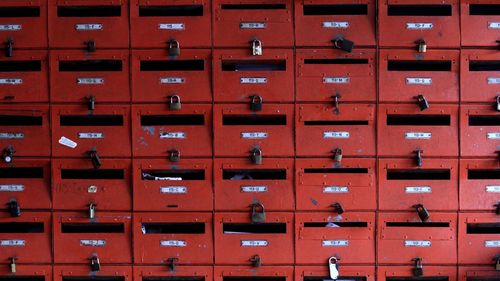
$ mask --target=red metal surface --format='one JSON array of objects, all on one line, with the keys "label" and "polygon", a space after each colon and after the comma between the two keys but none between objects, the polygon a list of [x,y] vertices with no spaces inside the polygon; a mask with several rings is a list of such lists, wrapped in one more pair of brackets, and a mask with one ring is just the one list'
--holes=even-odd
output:
[{"label": "red metal surface", "polygon": [[498,46],[498,24],[500,21],[500,15],[492,10],[495,8],[487,5],[498,5],[497,0],[460,0],[461,16],[461,42],[462,46],[473,46],[477,47],[482,46]]},{"label": "red metal surface", "polygon": [[492,268],[494,268],[496,258],[498,258],[498,245],[500,244],[498,224],[500,223],[500,219],[498,215],[494,213],[459,213],[458,240],[458,260],[459,264],[473,264],[482,265],[491,264]]},{"label": "red metal surface", "polygon": [[469,266],[459,266],[458,271],[458,281],[465,281],[472,280],[476,278],[478,279],[482,278],[486,279],[493,278],[498,278],[499,274],[500,273],[496,270],[490,265],[491,266],[484,266],[480,267],[476,266],[475,267]]},{"label": "red metal surface", "polygon": [[472,210],[491,211],[500,200],[500,189],[498,179],[500,176],[500,163],[495,159],[462,159],[460,162],[460,200],[460,210]]},{"label": "red metal surface", "polygon": [[[37,0],[33,1],[29,0],[5,0],[0,3],[0,10],[4,15],[0,21],[0,25],[5,25],[2,30],[0,39],[1,43],[6,42],[10,39],[14,42],[16,48],[47,48],[47,1],[41,1]],[[13,11],[17,9],[17,13]]]},{"label": "red metal surface", "polygon": [[8,266],[2,266],[0,269],[0,277],[6,279],[14,277],[12,279],[21,278],[34,278],[41,278],[36,280],[44,281],[48,281],[52,280],[52,265],[17,265],[16,268],[17,273],[13,274]]},{"label": "red metal surface", "polygon": [[264,265],[258,268],[247,266],[214,266],[214,281],[222,281],[226,278],[230,279],[233,278],[241,278],[245,279],[250,278],[258,280],[261,279],[265,279],[270,277],[275,280],[292,281],[294,268],[291,266],[268,266]]},{"label": "red metal surface", "polygon": [[500,61],[500,54],[495,50],[461,50],[461,67],[460,76],[461,82],[460,86],[461,92],[461,102],[480,102],[493,103],[495,102],[500,90],[500,68],[491,67],[491,64]]},{"label": "red metal surface", "polygon": [[500,149],[500,113],[492,105],[462,105],[460,111],[461,111],[460,116],[461,123],[460,132],[460,147],[461,156],[465,157],[484,156],[497,157]]},{"label": "red metal surface", "polygon": [[[375,266],[358,266],[346,265],[340,264],[339,271],[340,275],[339,280],[345,279],[358,281],[362,280],[371,281],[375,281]],[[329,279],[329,271],[326,265],[321,266],[295,266],[295,281],[305,281],[309,278],[320,279]]]},{"label": "red metal surface", "polygon": [[404,279],[411,278],[411,279],[416,278],[448,278],[448,280],[458,280],[457,277],[456,266],[441,266],[425,265],[426,261],[422,259],[424,270],[424,275],[420,277],[414,277],[413,271],[415,267],[411,266],[381,266],[377,268],[377,276],[379,281],[383,281],[390,280],[389,278],[400,278]]},{"label": "red metal surface", "polygon": [[102,267],[99,271],[91,271],[89,266],[85,265],[54,265],[54,281],[61,281],[71,279],[85,280],[89,281],[95,279],[106,279],[112,281],[116,281],[120,280],[127,281],[131,281],[133,277],[132,272],[132,266],[124,266],[106,265]]},{"label": "red metal surface", "polygon": [[150,280],[158,278],[163,278],[176,281],[184,280],[189,279],[197,279],[202,278],[203,281],[213,281],[213,266],[184,266],[180,265],[176,267],[175,271],[170,270],[167,266],[162,265],[160,266],[134,266],[134,280]]}]

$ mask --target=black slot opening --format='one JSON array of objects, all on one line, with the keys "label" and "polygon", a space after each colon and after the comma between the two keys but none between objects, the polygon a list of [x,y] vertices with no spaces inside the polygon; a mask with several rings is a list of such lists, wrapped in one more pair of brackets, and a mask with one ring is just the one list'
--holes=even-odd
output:
[{"label": "black slot opening", "polygon": [[286,180],[286,169],[223,169],[223,179],[226,180]]},{"label": "black slot opening", "polygon": [[205,180],[205,170],[199,169],[201,170],[193,169],[174,169],[170,170],[142,170],[142,180],[159,180],[163,178],[179,178],[183,180]]},{"label": "black slot opening", "polygon": [[151,276],[147,277],[142,277],[142,281],[205,281],[205,278],[202,276]]},{"label": "black slot opening", "polygon": [[232,125],[243,126],[266,125],[287,125],[286,115],[223,115],[223,125],[234,126]]},{"label": "black slot opening", "polygon": [[304,5],[303,14],[307,16],[312,15],[312,16],[319,15],[368,15],[368,5],[364,4],[333,4],[331,5]]},{"label": "black slot opening", "polygon": [[17,222],[8,222],[6,223],[0,223],[0,233],[43,233],[44,231],[44,225],[43,223],[39,223]]},{"label": "black slot opening", "polygon": [[149,60],[140,62],[140,70],[143,71],[204,71],[204,60],[192,60],[155,60],[151,61]]},{"label": "black slot opening", "polygon": [[286,4],[222,4],[221,7],[222,10],[275,10],[286,9]]},{"label": "black slot opening", "polygon": [[139,6],[139,17],[171,17],[192,16],[203,16],[203,5],[166,5],[164,6]]},{"label": "black slot opening", "polygon": [[44,176],[44,172],[42,167],[24,168],[20,167],[18,168],[10,167],[8,168],[0,168],[0,178],[26,178],[24,179],[31,178],[43,178]]},{"label": "black slot opening", "polygon": [[282,234],[286,233],[286,223],[260,223],[256,224],[250,223],[223,223],[223,233],[230,232],[240,233],[261,234]]},{"label": "black slot opening", "polygon": [[323,222],[306,222],[305,224],[304,222],[304,227],[309,228],[318,228],[329,227],[333,228],[340,227],[349,227],[360,228],[364,228],[368,227],[368,223],[366,222],[327,222],[329,223]]},{"label": "black slot opening", "polygon": [[469,4],[469,14],[472,15],[500,15],[500,4]]},{"label": "black slot opening", "polygon": [[223,60],[222,63],[222,71],[286,71],[286,60],[239,60],[241,61],[233,60]]},{"label": "black slot opening", "polygon": [[9,115],[0,115],[0,126],[42,126],[43,124],[43,118],[40,116],[31,116]]},{"label": "black slot opening", "polygon": [[0,18],[11,18],[30,17],[40,17],[40,7],[0,7]]},{"label": "black slot opening", "polygon": [[500,115],[470,115],[469,118],[469,125],[472,126],[500,126]]},{"label": "black slot opening", "polygon": [[304,64],[314,64],[312,65],[321,64],[353,64],[357,65],[362,64],[368,64],[369,60],[367,59],[344,58],[336,58],[334,59],[304,59]]},{"label": "black slot opening", "polygon": [[141,116],[141,126],[163,126],[161,125],[170,126],[201,126],[205,124],[205,120],[203,115],[190,114],[182,115],[149,115]]},{"label": "black slot opening", "polygon": [[122,71],[123,65],[122,60],[114,60],[108,59],[110,60],[89,60],[67,61],[59,61],[59,72],[89,72],[104,71],[108,72],[115,71]]},{"label": "black slot opening", "polygon": [[450,224],[451,223],[445,222],[386,222],[386,226],[389,227],[434,227],[445,228],[449,228]]},{"label": "black slot opening", "polygon": [[386,281],[448,281],[449,279],[449,277],[445,276],[423,276],[421,277],[386,277]]},{"label": "black slot opening", "polygon": [[0,72],[39,72],[41,71],[42,63],[40,60],[31,60],[23,61],[19,60],[21,61],[1,61],[0,64]]},{"label": "black slot opening", "polygon": [[60,17],[117,17],[121,16],[121,6],[57,6],[57,16]]},{"label": "black slot opening", "polygon": [[125,178],[125,171],[122,169],[61,169],[61,179],[102,179],[117,180]]},{"label": "black slot opening", "polygon": [[320,276],[305,276],[303,279],[303,281],[367,281],[367,277],[355,276],[341,276],[334,280],[329,277],[325,276],[324,277]]},{"label": "black slot opening", "polygon": [[64,115],[60,117],[60,125],[63,126],[123,126],[124,119],[122,115]]},{"label": "black slot opening", "polygon": [[125,277],[123,276],[63,276],[62,279],[62,281],[125,281]]},{"label": "black slot opening", "polygon": [[387,169],[387,180],[451,180],[451,173],[449,169]]},{"label": "black slot opening", "polygon": [[500,71],[500,60],[472,60],[470,61],[469,62],[469,71]]},{"label": "black slot opening", "polygon": [[452,67],[452,62],[449,60],[389,60],[387,67],[388,71],[451,71]]},{"label": "black slot opening", "polygon": [[452,16],[452,5],[434,5],[388,5],[388,16]]},{"label": "black slot opening", "polygon": [[315,174],[319,173],[320,174],[324,174],[328,173],[335,174],[339,173],[340,174],[348,173],[363,174],[367,174],[368,172],[368,168],[308,168],[304,169],[304,173],[308,173]]},{"label": "black slot opening", "polygon": [[13,275],[9,275],[7,276],[0,276],[0,281],[45,281],[45,276],[30,276],[16,275],[18,276]]},{"label": "black slot opening", "polygon": [[125,227],[123,223],[61,223],[61,229],[62,233],[124,233]]},{"label": "black slot opening", "polygon": [[467,226],[467,234],[500,234],[500,223],[468,223]]},{"label": "black slot opening", "polygon": [[143,223],[142,228],[145,234],[205,234],[205,223]]},{"label": "black slot opening", "polygon": [[368,125],[370,121],[366,120],[318,120],[316,121],[306,121],[305,120],[304,125],[309,126],[320,126],[331,125],[335,126],[346,125],[354,125],[352,126],[361,125]]},{"label": "black slot opening", "polygon": [[387,125],[398,126],[450,126],[451,122],[451,115],[387,115]]},{"label": "black slot opening", "polygon": [[483,180],[496,179],[500,179],[500,169],[469,169],[468,172],[468,179],[471,180]]},{"label": "black slot opening", "polygon": [[484,276],[486,277],[467,277],[466,281],[500,281],[500,277],[488,276]]}]

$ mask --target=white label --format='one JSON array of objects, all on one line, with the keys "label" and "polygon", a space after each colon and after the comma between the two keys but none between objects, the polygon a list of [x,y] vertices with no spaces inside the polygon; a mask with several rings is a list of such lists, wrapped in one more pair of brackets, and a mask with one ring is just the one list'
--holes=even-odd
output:
[{"label": "white label", "polygon": [[17,185],[15,184],[7,185],[3,184],[5,185],[0,185],[0,192],[21,192],[25,190],[25,186],[23,185]]},{"label": "white label", "polygon": [[431,85],[432,83],[432,78],[417,78],[411,77],[413,78],[406,78],[406,84],[411,85]]},{"label": "white label", "polygon": [[267,78],[257,77],[241,77],[240,79],[240,83],[243,84],[266,84],[267,82]]},{"label": "white label", "polygon": [[500,84],[500,78],[498,77],[488,77],[487,79],[487,83],[490,84]]},{"label": "white label", "polygon": [[241,244],[239,244],[243,247],[267,247],[269,243],[268,242],[267,240],[241,240]]},{"label": "white label", "polygon": [[489,241],[485,241],[485,247],[491,248],[492,247],[500,247],[500,240],[487,240]]},{"label": "white label", "polygon": [[327,138],[342,139],[346,139],[350,137],[350,133],[348,132],[344,132],[326,131],[328,132],[323,132],[323,138]]},{"label": "white label", "polygon": [[80,240],[80,245],[83,246],[100,247],[106,246],[106,241],[104,240]]},{"label": "white label", "polygon": [[322,28],[332,28],[341,29],[345,29],[349,28],[349,22],[323,22],[322,26],[324,27]]},{"label": "white label", "polygon": [[493,193],[500,193],[500,186],[486,186],[486,192]]},{"label": "white label", "polygon": [[0,31],[17,31],[22,30],[22,25],[20,24],[3,24],[1,25],[0,26]]},{"label": "white label", "polygon": [[24,240],[0,240],[0,246],[7,247],[24,247],[26,245],[26,241]]},{"label": "white label", "polygon": [[186,247],[187,245],[186,241],[180,240],[161,240],[160,243],[161,246],[166,247]]},{"label": "white label", "polygon": [[431,241],[423,240],[405,240],[404,243],[405,247],[430,247],[431,245]]},{"label": "white label", "polygon": [[75,29],[79,31],[87,31],[98,30],[102,30],[103,28],[103,24],[99,24],[95,23],[93,24],[77,24],[75,25]]},{"label": "white label", "polygon": [[263,139],[268,138],[268,133],[264,132],[242,132],[241,134],[241,138],[246,139]]},{"label": "white label", "polygon": [[104,134],[101,132],[82,132],[78,133],[78,138],[83,139],[102,139],[104,138]]},{"label": "white label", "polygon": [[186,194],[187,192],[187,187],[183,186],[165,186],[167,187],[162,187],[160,188],[160,192],[164,194]]},{"label": "white label", "polygon": [[491,29],[500,29],[500,22],[488,22],[488,28]]},{"label": "white label", "polygon": [[250,193],[257,193],[266,192],[268,191],[268,187],[266,186],[241,186],[240,188],[241,192]]},{"label": "white label", "polygon": [[323,189],[323,193],[347,193],[349,192],[349,188],[346,186],[325,186]]},{"label": "white label", "polygon": [[405,192],[408,193],[432,193],[432,188],[429,186],[409,186],[405,188]]},{"label": "white label", "polygon": [[349,241],[347,240],[323,240],[322,242],[322,246],[325,247],[344,247],[349,246]]},{"label": "white label", "polygon": [[177,77],[162,77],[164,78],[160,78],[160,84],[181,84],[185,83],[185,78]]},{"label": "white label", "polygon": [[243,29],[265,29],[266,27],[266,23],[262,22],[241,22],[240,24],[240,28]]},{"label": "white label", "polygon": [[350,83],[350,78],[348,77],[324,77],[323,79],[323,83],[328,84],[346,84]]},{"label": "white label", "polygon": [[500,132],[489,132],[491,133],[487,133],[487,138],[490,139],[495,140],[499,140],[500,138]]},{"label": "white label", "polygon": [[1,78],[0,81],[0,85],[19,85],[23,84],[23,80],[20,78]]},{"label": "white label", "polygon": [[77,84],[80,85],[95,85],[104,84],[104,78],[77,78]]},{"label": "white label", "polygon": [[0,133],[0,139],[24,139],[25,136],[24,133]]},{"label": "white label", "polygon": [[184,30],[185,28],[185,24],[183,23],[162,23],[158,24],[158,29],[161,30]]},{"label": "white label", "polygon": [[407,23],[406,25],[407,29],[412,30],[426,30],[433,29],[433,23]]},{"label": "white label", "polygon": [[62,137],[58,140],[59,144],[69,147],[74,149],[75,148],[77,147],[77,143],[63,136],[64,137]]},{"label": "white label", "polygon": [[405,138],[408,139],[423,140],[427,140],[432,138],[432,133],[428,132],[406,132],[405,134]]},{"label": "white label", "polygon": [[186,133],[182,132],[160,132],[160,139],[185,139],[186,137]]}]

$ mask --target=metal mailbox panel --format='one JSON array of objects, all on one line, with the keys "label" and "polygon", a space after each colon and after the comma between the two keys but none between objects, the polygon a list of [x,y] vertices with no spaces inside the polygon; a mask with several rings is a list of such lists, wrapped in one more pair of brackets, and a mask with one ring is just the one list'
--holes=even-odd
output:
[{"label": "metal mailbox panel", "polygon": [[0,263],[11,263],[11,257],[16,257],[16,263],[22,264],[37,263],[52,263],[51,230],[51,212],[22,212],[21,217],[11,217],[9,213],[5,212],[0,212]]},{"label": "metal mailbox panel", "polygon": [[0,148],[3,154],[5,150],[13,150],[14,152],[11,158],[12,163],[16,163],[16,156],[50,156],[51,150],[50,142],[49,109],[49,105],[21,104],[14,106],[5,104],[0,106]]},{"label": "metal mailbox panel", "polygon": [[215,209],[219,211],[251,211],[252,204],[260,203],[264,206],[266,211],[275,211],[294,210],[293,161],[293,159],[268,159],[258,166],[252,164],[246,159],[215,159],[214,165],[215,185]]},{"label": "metal mailbox panel", "polygon": [[0,13],[1,17],[0,24],[0,30],[2,35],[0,39],[2,43],[7,44],[10,39],[16,48],[47,48],[47,1],[13,0],[3,0],[0,5]]},{"label": "metal mailbox panel", "polygon": [[92,271],[88,265],[54,265],[54,281],[78,280],[85,281],[105,280],[112,281],[131,281],[133,277],[132,270],[132,266],[125,266],[121,265],[119,266],[109,265],[104,266],[98,271]]},{"label": "metal mailbox panel", "polygon": [[441,210],[458,211],[458,168],[459,164],[457,159],[424,159],[422,167],[416,167],[414,159],[379,159],[378,179],[379,187],[379,210],[395,210],[408,211],[415,210],[415,205],[421,204],[430,210]]},{"label": "metal mailbox panel", "polygon": [[373,49],[356,49],[351,53],[347,53],[343,51],[335,49],[300,49],[296,51],[296,83],[297,101],[333,102],[336,95],[340,102],[347,101],[353,101],[357,102],[361,101],[374,102],[376,99],[376,51]]},{"label": "metal mailbox panel", "polygon": [[332,205],[338,203],[348,211],[355,210],[360,210],[364,211],[376,209],[376,164],[375,159],[363,158],[346,158],[342,160],[341,165],[330,159],[296,159],[296,180],[297,210],[308,211],[333,211]]},{"label": "metal mailbox panel", "polygon": [[299,156],[332,156],[334,150],[341,149],[342,155],[355,156],[374,156],[376,153],[375,112],[376,106],[372,104],[341,104],[337,107],[323,104],[309,105],[302,104],[296,106],[297,113],[296,118],[296,154]]},{"label": "metal mailbox panel", "polygon": [[131,161],[127,159],[103,159],[102,166],[96,170],[88,159],[54,159],[52,163],[53,187],[53,201],[54,209],[59,210],[89,210],[90,203],[94,205],[97,211],[130,211],[132,208],[132,194],[130,182],[131,176]]},{"label": "metal mailbox panel", "polygon": [[5,281],[24,280],[49,281],[53,280],[52,277],[52,265],[22,265],[16,264],[16,273],[12,273],[9,266],[3,265],[0,270],[0,278]]},{"label": "metal mailbox panel", "polygon": [[173,96],[178,96],[181,102],[212,102],[211,83],[211,52],[208,50],[182,50],[181,55],[175,58],[169,57],[166,50],[132,51],[132,94],[134,102],[169,102]]},{"label": "metal mailbox panel", "polygon": [[212,264],[213,260],[212,217],[212,213],[134,213],[134,255],[136,263],[145,264],[164,264],[169,262],[169,259],[176,258],[175,263],[186,264]]},{"label": "metal mailbox panel", "polygon": [[292,46],[294,41],[293,22],[293,0],[246,0],[242,1],[236,0],[213,0],[213,6],[214,22],[213,27],[214,41],[214,45],[218,47],[247,47],[251,50],[252,40],[260,40],[264,48],[268,47],[277,47]]},{"label": "metal mailbox panel", "polygon": [[269,104],[263,105],[262,111],[256,112],[251,111],[248,105],[228,105],[216,104],[214,107],[214,128],[215,156],[249,156],[251,150],[256,148],[261,149],[263,157],[270,156],[293,156],[294,152],[294,123],[293,119],[294,113],[294,109],[293,105],[278,104]]},{"label": "metal mailbox panel", "polygon": [[235,49],[217,50],[213,51],[214,89],[214,100],[218,102],[243,102],[250,103],[252,96],[260,96],[264,103],[269,102],[294,102],[294,57],[293,50],[289,49],[265,49],[262,56],[252,56],[251,50]]},{"label": "metal mailbox panel", "polygon": [[379,44],[384,47],[389,46],[416,46],[416,41],[424,39],[431,48],[454,47],[460,47],[459,8],[459,0],[447,0],[443,1],[439,0],[410,1],[392,0],[379,0]]},{"label": "metal mailbox panel", "polygon": [[175,271],[171,271],[168,267],[162,265],[160,266],[134,266],[134,280],[139,281],[150,281],[159,279],[177,281],[190,280],[209,281],[213,280],[213,266],[184,266],[180,265],[176,267]]},{"label": "metal mailbox panel", "polygon": [[280,212],[278,213],[266,213],[266,219],[265,223],[251,223],[251,213],[216,213],[214,217],[215,255],[215,264],[251,264],[251,260],[258,254],[263,264],[293,264],[294,260],[294,234],[293,229],[294,213]]},{"label": "metal mailbox panel", "polygon": [[182,47],[211,47],[211,0],[196,0],[192,1],[186,0],[130,0],[131,42],[132,48],[166,48],[170,40],[177,40]]},{"label": "metal mailbox panel", "polygon": [[460,110],[461,112],[460,144],[461,156],[473,156],[477,157],[484,156],[498,157],[498,152],[500,149],[500,112],[496,110],[493,106],[487,105],[462,105]]},{"label": "metal mailbox panel", "polygon": [[494,209],[496,204],[500,201],[500,165],[497,159],[470,159],[472,160],[460,159],[460,185],[459,189],[460,195],[460,210],[473,210],[490,211]]},{"label": "metal mailbox panel", "polygon": [[16,201],[22,210],[27,209],[50,209],[52,205],[51,202],[50,188],[51,182],[50,159],[21,158],[23,159],[16,159],[14,163],[10,164],[2,162],[0,164],[0,202],[3,206],[2,209],[7,207],[7,202]]},{"label": "metal mailbox panel", "polygon": [[349,212],[334,216],[332,212],[317,213],[296,213],[295,217],[296,245],[296,264],[323,264],[328,265],[328,259],[334,256],[340,259],[342,264],[371,264],[375,263],[375,213]]},{"label": "metal mailbox panel", "polygon": [[499,272],[494,268],[490,265],[491,266],[459,266],[458,269],[458,281],[464,281],[485,280],[494,280],[499,278]]},{"label": "metal mailbox panel", "polygon": [[463,46],[498,46],[498,34],[500,27],[500,14],[498,13],[499,5],[498,1],[494,0],[461,0],[461,42]]},{"label": "metal mailbox panel", "polygon": [[416,212],[410,212],[408,213],[382,213],[378,215],[378,250],[377,254],[378,262],[382,264],[409,264],[413,263],[412,259],[419,257],[426,263],[431,264],[457,264],[457,217],[456,213],[431,213],[428,221],[424,223],[420,220]]},{"label": "metal mailbox panel", "polygon": [[380,50],[379,68],[380,72],[379,79],[379,87],[380,101],[385,102],[411,102],[417,104],[417,95],[423,95],[430,103],[439,102],[459,102],[459,51],[453,50],[430,50],[425,53],[418,53],[414,50]]},{"label": "metal mailbox panel", "polygon": [[380,105],[378,110],[378,153],[382,156],[416,156],[416,151],[421,150],[423,158],[430,156],[458,156],[458,105],[444,105],[434,106],[422,112],[416,105]]},{"label": "metal mailbox panel", "polygon": [[291,266],[268,266],[264,265],[259,267],[253,267],[241,265],[239,266],[214,266],[214,281],[230,281],[237,280],[260,281],[268,280],[269,281],[293,281],[293,276],[294,268]]},{"label": "metal mailbox panel", "polygon": [[80,105],[52,105],[52,139],[53,155],[58,157],[62,156],[66,157],[70,156],[89,157],[89,151],[95,148],[99,156],[111,157],[120,156],[131,156],[130,133],[130,106],[126,105],[99,105],[92,111],[87,110],[87,107]]},{"label": "metal mailbox panel", "polygon": [[494,213],[460,213],[459,216],[458,241],[458,262],[461,264],[491,264],[493,269],[495,265],[495,259],[498,258],[500,243],[500,217]]},{"label": "metal mailbox panel", "polygon": [[84,212],[56,212],[54,215],[53,233],[54,241],[54,259],[55,263],[89,264],[92,257],[96,257],[100,259],[100,264],[132,263],[132,258],[131,248],[132,242],[131,219],[131,214],[123,212],[97,212],[94,219],[90,219],[88,214]]},{"label": "metal mailbox panel", "polygon": [[49,28],[49,46],[61,48],[85,48],[87,42],[94,41],[97,48],[129,48],[129,16],[128,0],[114,0],[104,2],[100,0],[48,0],[49,9],[48,14],[49,20],[48,24]]},{"label": "metal mailbox panel", "polygon": [[77,102],[86,103],[92,95],[96,102],[126,102],[130,101],[129,77],[129,50],[99,50],[94,53],[86,53],[76,50],[59,50],[57,51],[51,51],[51,57],[50,61],[51,71],[51,99],[55,102]]},{"label": "metal mailbox panel", "polygon": [[296,44],[299,46],[333,46],[332,40],[339,38],[345,38],[354,42],[355,45],[364,46],[371,46],[376,45],[375,28],[375,1],[369,0],[356,1],[348,0],[339,1],[329,0],[295,0],[295,28]]},{"label": "metal mailbox panel", "polygon": [[500,54],[495,50],[461,50],[461,83],[460,87],[461,91],[461,102],[481,102],[494,103],[499,95],[500,91]]},{"label": "metal mailbox panel", "polygon": [[183,159],[178,163],[173,163],[165,159],[135,159],[134,164],[134,210],[141,211],[213,211],[212,170],[212,159]]},{"label": "metal mailbox panel", "polygon": [[164,105],[136,105],[132,107],[132,119],[133,152],[134,156],[165,156],[170,154],[174,150],[179,151],[181,156],[200,156],[207,157],[212,155],[212,126],[211,122],[212,110],[212,105],[183,105],[181,110],[170,110],[166,104]]},{"label": "metal mailbox panel", "polygon": [[[375,281],[375,266],[361,266],[345,265],[341,263],[339,267],[339,276],[338,280],[366,281]],[[322,266],[295,266],[295,281],[303,281],[326,280],[330,280],[329,270],[326,263]]]},{"label": "metal mailbox panel", "polygon": [[457,271],[455,266],[431,266],[425,265],[426,260],[422,260],[424,268],[424,275],[420,277],[415,277],[412,270],[416,267],[408,266],[381,266],[377,268],[377,274],[378,280],[383,281],[411,280],[452,280],[457,280]]}]

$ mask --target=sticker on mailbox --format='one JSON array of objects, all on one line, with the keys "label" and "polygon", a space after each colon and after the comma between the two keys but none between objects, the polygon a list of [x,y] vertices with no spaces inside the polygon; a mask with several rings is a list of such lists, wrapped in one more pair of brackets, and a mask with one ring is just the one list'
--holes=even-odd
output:
[{"label": "sticker on mailbox", "polygon": [[432,133],[428,132],[407,132],[405,133],[405,137],[406,139],[421,140],[428,140],[432,138]]},{"label": "sticker on mailbox", "polygon": [[323,83],[326,84],[346,84],[350,83],[350,78],[348,77],[324,77],[323,79]]},{"label": "sticker on mailbox", "polygon": [[67,138],[63,136],[64,137],[61,137],[58,141],[58,143],[67,147],[74,148],[78,147],[77,146],[77,143],[68,138]]},{"label": "sticker on mailbox", "polygon": [[183,186],[165,186],[167,187],[162,187],[160,188],[160,192],[164,194],[186,194],[187,192],[187,187]]},{"label": "sticker on mailbox", "polygon": [[103,24],[93,23],[89,23],[91,24],[77,24],[75,25],[75,29],[78,31],[89,31],[102,30],[103,28]]},{"label": "sticker on mailbox", "polygon": [[433,29],[433,23],[407,23],[406,26],[407,29],[410,30],[426,30]]},{"label": "sticker on mailbox", "polygon": [[349,241],[347,240],[323,240],[322,242],[322,246],[325,247],[344,247],[349,246]]},{"label": "sticker on mailbox", "polygon": [[325,131],[327,132],[323,132],[323,138],[327,138],[342,139],[346,139],[350,137],[350,133],[349,132],[345,132],[341,131],[342,132],[332,131]]},{"label": "sticker on mailbox", "polygon": [[24,185],[14,184],[4,184],[0,185],[0,192],[22,192],[25,190],[25,186]]},{"label": "sticker on mailbox", "polygon": [[160,139],[183,139],[187,138],[186,135],[186,133],[182,132],[160,132]]},{"label": "sticker on mailbox", "polygon": [[349,22],[323,22],[322,24],[323,28],[328,28],[341,29],[345,29],[349,28]]},{"label": "sticker on mailbox", "polygon": [[20,24],[3,24],[1,25],[0,26],[0,31],[17,31],[22,30],[22,25]]},{"label": "sticker on mailbox", "polygon": [[491,85],[492,84],[500,84],[500,77],[488,77],[487,79],[487,83]]},{"label": "sticker on mailbox", "polygon": [[240,84],[266,84],[267,82],[267,78],[261,77],[241,77],[240,80]]},{"label": "sticker on mailbox", "polygon": [[24,139],[25,136],[24,133],[0,133],[0,139]]},{"label": "sticker on mailbox", "polygon": [[241,22],[240,24],[240,28],[243,29],[265,29],[266,27],[266,23],[262,22]]},{"label": "sticker on mailbox", "polygon": [[241,138],[246,139],[264,139],[268,138],[268,133],[264,132],[242,132],[241,134]]},{"label": "sticker on mailbox", "polygon": [[408,193],[418,194],[421,193],[432,193],[432,188],[429,186],[407,186],[409,187],[405,187],[405,192]]},{"label": "sticker on mailbox", "polygon": [[90,78],[77,78],[77,84],[80,85],[99,85],[104,84],[104,78],[97,78],[94,77]]},{"label": "sticker on mailbox", "polygon": [[241,241],[240,245],[243,247],[267,247],[269,243],[268,242],[267,240],[241,240]]},{"label": "sticker on mailbox", "polygon": [[405,240],[404,242],[404,246],[407,247],[430,247],[431,245],[431,241],[425,240]]},{"label": "sticker on mailbox", "polygon": [[489,132],[491,133],[487,133],[487,138],[490,139],[495,140],[499,140],[500,138],[500,132]]},{"label": "sticker on mailbox", "polygon": [[486,186],[486,192],[493,193],[500,193],[500,186]]},{"label": "sticker on mailbox", "polygon": [[410,77],[406,78],[406,84],[411,85],[431,85],[432,83],[432,78],[423,78]]},{"label": "sticker on mailbox", "polygon": [[100,132],[82,132],[78,133],[78,138],[83,139],[103,139],[104,137],[104,133]]},{"label": "sticker on mailbox", "polygon": [[100,247],[106,246],[106,241],[104,240],[80,240],[80,245],[83,246]]},{"label": "sticker on mailbox", "polygon": [[158,29],[161,30],[184,30],[185,28],[185,24],[183,23],[162,23],[158,24]]},{"label": "sticker on mailbox", "polygon": [[500,240],[486,240],[484,246],[490,248],[494,247],[496,248],[500,247]]},{"label": "sticker on mailbox", "polygon": [[349,191],[348,187],[346,186],[325,186],[323,189],[323,193],[348,193]]},{"label": "sticker on mailbox", "polygon": [[1,78],[0,81],[0,85],[19,85],[23,84],[23,80],[20,78]]},{"label": "sticker on mailbox", "polygon": [[181,84],[185,83],[186,79],[181,77],[163,77],[161,78],[160,79],[160,84]]},{"label": "sticker on mailbox", "polygon": [[0,240],[0,246],[5,247],[22,247],[26,246],[26,241],[24,240]]},{"label": "sticker on mailbox", "polygon": [[500,29],[500,22],[488,22],[488,28],[491,29]]},{"label": "sticker on mailbox", "polygon": [[241,186],[240,188],[241,192],[248,193],[259,193],[266,192],[268,191],[268,187],[266,186]]},{"label": "sticker on mailbox", "polygon": [[161,246],[164,247],[185,247],[187,246],[187,242],[182,240],[161,240],[160,243]]}]

